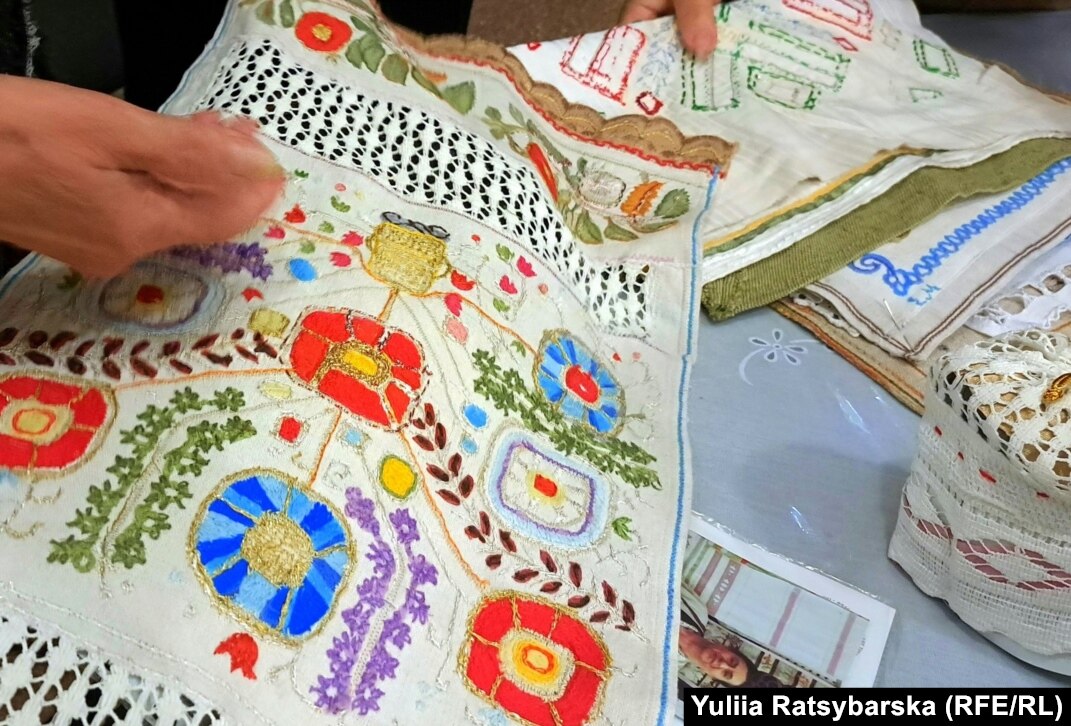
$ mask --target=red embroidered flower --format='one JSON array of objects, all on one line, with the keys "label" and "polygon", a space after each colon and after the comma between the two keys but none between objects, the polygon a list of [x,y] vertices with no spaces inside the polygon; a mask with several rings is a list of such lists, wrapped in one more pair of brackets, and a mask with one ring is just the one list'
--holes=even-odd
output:
[{"label": "red embroidered flower", "polygon": [[602,642],[587,625],[573,617],[569,612],[546,601],[528,598],[519,593],[504,592],[489,596],[476,608],[461,656],[461,667],[471,687],[488,701],[496,704],[528,724],[539,726],[580,726],[596,716],[605,683],[609,676],[610,659]]},{"label": "red embroidered flower", "polygon": [[321,12],[310,12],[304,14],[296,23],[295,32],[298,39],[307,47],[315,51],[330,53],[340,49],[348,42],[352,35],[352,31],[349,25],[341,20],[329,14]]},{"label": "red embroidered flower", "polygon": [[399,330],[386,327],[376,320],[351,311],[316,310],[307,314],[302,321],[290,353],[290,359],[294,374],[303,382],[336,401],[355,414],[388,429],[397,429],[407,418],[409,411],[421,392],[425,382],[426,373],[421,349],[407,334]]},{"label": "red embroidered flower", "polygon": [[110,393],[104,389],[82,382],[68,382],[50,377],[11,375],[0,377],[0,467],[28,473],[54,472],[66,469],[77,463],[98,445],[111,421],[113,410]]}]

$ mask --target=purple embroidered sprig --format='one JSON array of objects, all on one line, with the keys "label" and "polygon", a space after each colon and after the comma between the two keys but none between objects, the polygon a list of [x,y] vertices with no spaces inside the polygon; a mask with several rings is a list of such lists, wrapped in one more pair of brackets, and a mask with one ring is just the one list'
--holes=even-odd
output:
[{"label": "purple embroidered sprig", "polygon": [[398,537],[406,552],[411,579],[405,595],[405,601],[384,624],[379,640],[373,650],[367,667],[355,691],[352,706],[361,715],[378,710],[383,691],[378,688],[377,683],[395,677],[399,661],[387,651],[387,646],[391,645],[400,653],[411,641],[411,626],[406,621],[407,616],[412,623],[427,624],[429,611],[423,586],[437,584],[438,574],[436,568],[421,554],[414,553],[413,545],[420,540],[416,522],[405,508],[388,515]]},{"label": "purple embroidered sprig", "polygon": [[374,502],[354,488],[347,488],[346,493],[347,503],[345,509],[346,515],[357,522],[358,526],[374,539],[365,557],[373,563],[373,573],[358,586],[358,603],[340,613],[348,629],[332,640],[332,647],[326,652],[330,662],[331,676],[318,676],[318,683],[310,689],[319,707],[336,714],[348,709],[351,700],[350,687],[357,658],[369,630],[373,616],[387,604],[385,597],[396,570],[396,562],[389,548],[381,537],[380,526],[376,518]]},{"label": "purple embroidered sprig", "polygon": [[185,246],[173,249],[170,254],[175,257],[193,261],[206,268],[217,268],[224,273],[235,273],[245,270],[254,278],[267,281],[273,272],[273,266],[265,261],[266,250],[257,243],[228,243],[203,247],[199,246]]}]

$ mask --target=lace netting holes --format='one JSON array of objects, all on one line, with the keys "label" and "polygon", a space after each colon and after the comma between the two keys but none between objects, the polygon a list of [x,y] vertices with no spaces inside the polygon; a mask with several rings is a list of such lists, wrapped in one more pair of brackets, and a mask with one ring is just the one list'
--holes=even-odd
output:
[{"label": "lace netting holes", "polygon": [[608,332],[642,336],[647,332],[647,272],[639,267],[623,263],[595,264],[583,253],[583,248],[564,227],[541,182],[527,164],[502,155],[492,143],[420,111],[389,100],[368,97],[301,67],[266,38],[236,44],[198,108],[240,112],[258,119],[264,133],[301,152],[361,171],[396,193],[472,217],[525,244],[557,272],[587,304],[598,323]]}]

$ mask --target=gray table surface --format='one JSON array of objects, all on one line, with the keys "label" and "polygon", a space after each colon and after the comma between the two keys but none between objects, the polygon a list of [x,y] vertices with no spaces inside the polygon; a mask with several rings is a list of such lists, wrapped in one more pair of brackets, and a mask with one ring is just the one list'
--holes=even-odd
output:
[{"label": "gray table surface", "polygon": [[[1068,685],[1068,681],[1025,664],[1000,650],[961,622],[942,602],[927,598],[886,555],[902,488],[914,455],[919,418],[805,331],[765,308],[716,325],[704,318],[699,331],[698,361],[693,372],[689,413],[695,477],[694,507],[750,541],[819,569],[871,593],[896,608],[897,614],[877,682],[878,686],[1027,686]],[[925,25],[968,54],[1003,62],[1042,87],[1071,93],[1071,11],[977,16],[939,15],[923,17]]]}]

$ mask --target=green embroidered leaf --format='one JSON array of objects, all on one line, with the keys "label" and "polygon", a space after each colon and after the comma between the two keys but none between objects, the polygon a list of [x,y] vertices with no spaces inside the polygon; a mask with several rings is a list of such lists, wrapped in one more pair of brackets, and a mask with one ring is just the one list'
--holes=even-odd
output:
[{"label": "green embroidered leaf", "polygon": [[495,127],[497,128],[491,128],[490,132],[493,138],[497,140],[501,140],[505,137],[506,133],[503,129]]},{"label": "green embroidered leaf", "polygon": [[641,223],[635,222],[631,225],[636,231],[642,234],[651,234],[668,228],[675,225],[679,222],[674,219],[663,219],[657,221]]},{"label": "green embroidered leaf", "polygon": [[576,164],[577,171],[582,175],[585,171],[587,166],[587,159],[583,157],[578,157]]},{"label": "green embroidered leaf", "polygon": [[266,24],[271,25],[275,25],[274,14],[274,0],[267,0],[258,6],[255,12],[255,16],[260,20]]},{"label": "green embroidered leaf", "polygon": [[521,341],[515,340],[511,342],[511,347],[516,350],[519,356],[524,357],[527,355],[528,351],[524,344]]},{"label": "green embroidered leaf", "polygon": [[475,100],[475,87],[474,82],[470,81],[465,82],[449,86],[443,89],[441,95],[455,110],[462,114],[468,114],[474,106]]},{"label": "green embroidered leaf", "polygon": [[690,201],[688,193],[682,189],[674,189],[664,196],[655,209],[655,215],[664,218],[677,218],[687,213],[690,205]]},{"label": "green embroidered leaf", "polygon": [[485,115],[490,119],[494,121],[501,122],[502,118],[501,112],[497,109],[493,107],[489,107],[485,109]]},{"label": "green embroidered leaf", "polygon": [[348,45],[344,55],[348,62],[356,68],[361,68],[364,63],[364,57],[361,49],[361,45],[360,41],[353,41]]},{"label": "green embroidered leaf", "polygon": [[293,175],[298,178],[305,179],[309,177],[309,172],[304,170],[296,169],[293,171]]},{"label": "green embroidered leaf", "polygon": [[442,97],[442,94],[437,86],[430,80],[427,77],[421,69],[415,66],[413,66],[411,70],[412,79],[420,86],[429,92],[436,96]]},{"label": "green embroidered leaf", "polygon": [[290,28],[295,24],[295,16],[291,0],[283,0],[280,6],[280,10],[279,15],[280,19],[280,23],[283,27]]},{"label": "green embroidered leaf", "polygon": [[330,200],[331,206],[336,210],[342,213],[348,213],[351,209],[351,205],[342,201],[337,195],[333,195]]},{"label": "green embroidered leaf", "polygon": [[324,221],[319,225],[318,230],[323,233],[328,234],[334,233],[335,229],[334,225],[327,221]]},{"label": "green embroidered leaf", "polygon": [[615,534],[627,541],[631,541],[632,537],[632,532],[631,528],[632,524],[632,520],[627,517],[619,517],[612,521],[611,526]]},{"label": "green embroidered leaf", "polygon": [[350,19],[355,28],[363,33],[371,32],[371,28],[362,20],[355,16],[351,15]]},{"label": "green embroidered leaf", "polygon": [[504,314],[509,312],[510,308],[508,304],[501,300],[497,298],[493,300],[493,305],[495,309]]},{"label": "green embroidered leaf", "polygon": [[608,239],[619,241],[630,241],[638,239],[638,235],[610,221],[607,225],[604,231],[604,235]]},{"label": "green embroidered leaf", "polygon": [[511,104],[509,106],[509,112],[512,117],[516,120],[519,125],[525,126],[527,120],[520,110]]},{"label": "green embroidered leaf", "polygon": [[359,43],[360,51],[365,64],[371,71],[377,72],[382,61],[386,53],[380,40],[375,34],[370,32],[362,37]]},{"label": "green embroidered leaf", "polygon": [[588,244],[601,244],[603,241],[602,234],[599,228],[592,219],[589,213],[586,210],[581,213],[576,222],[574,230],[580,240]]},{"label": "green embroidered leaf", "polygon": [[496,244],[496,252],[498,256],[503,262],[510,263],[515,256],[513,251],[508,247],[502,244]]},{"label": "green embroidered leaf", "polygon": [[383,61],[382,74],[389,81],[399,84],[404,84],[407,78],[409,70],[409,62],[399,54],[392,53]]},{"label": "green embroidered leaf", "polygon": [[306,255],[314,253],[316,249],[315,244],[311,241],[306,239],[301,241],[299,249],[301,253]]},{"label": "green embroidered leaf", "polygon": [[634,443],[598,434],[586,425],[566,416],[539,391],[530,387],[531,383],[515,370],[503,370],[489,352],[477,349],[472,356],[479,375],[474,384],[475,392],[492,402],[497,409],[507,415],[516,415],[529,431],[545,435],[559,452],[566,456],[578,456],[590,462],[596,469],[618,477],[635,488],[648,488],[661,490],[662,486],[655,471],[647,466],[655,461],[655,457]]}]

